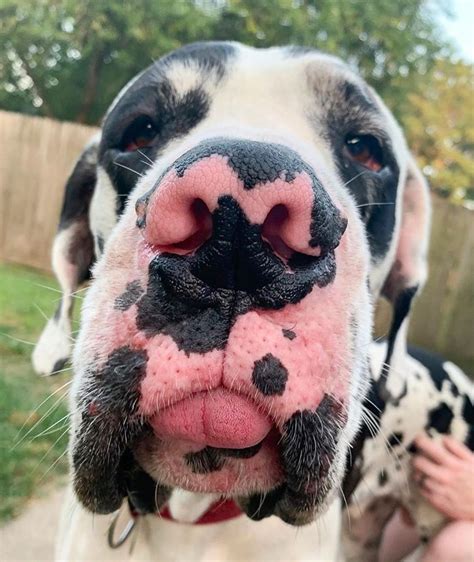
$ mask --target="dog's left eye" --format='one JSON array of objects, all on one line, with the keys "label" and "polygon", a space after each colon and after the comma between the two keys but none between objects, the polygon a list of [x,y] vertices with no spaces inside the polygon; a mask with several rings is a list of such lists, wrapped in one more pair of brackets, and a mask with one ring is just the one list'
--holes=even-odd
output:
[{"label": "dog's left eye", "polygon": [[373,135],[349,135],[345,141],[346,152],[351,159],[361,164],[367,168],[375,172],[379,172],[383,167],[383,153],[382,148],[378,140]]},{"label": "dog's left eye", "polygon": [[124,151],[129,152],[149,146],[153,141],[157,135],[157,130],[151,119],[145,116],[139,116],[126,130],[121,145]]}]

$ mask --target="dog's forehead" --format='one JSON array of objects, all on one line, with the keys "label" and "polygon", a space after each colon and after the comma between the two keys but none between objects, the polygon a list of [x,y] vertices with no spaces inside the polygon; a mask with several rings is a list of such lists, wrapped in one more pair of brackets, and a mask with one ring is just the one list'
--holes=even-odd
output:
[{"label": "dog's forehead", "polygon": [[[382,128],[389,126],[381,103],[360,76],[353,72],[340,59],[314,50],[285,47],[258,49],[235,43],[202,42],[179,49],[160,59],[130,81],[115,98],[105,118],[104,133],[121,124],[125,116],[135,115],[147,110],[167,111],[167,102],[172,104],[181,99],[188,104],[196,103],[192,94],[205,100],[207,120],[211,116],[207,110],[210,105],[216,106],[214,113],[220,116],[219,105],[223,107],[229,118],[242,119],[243,111],[248,119],[254,110],[262,125],[266,115],[278,116],[282,122],[289,113],[295,120],[299,116],[309,125],[319,115],[330,112],[360,119],[370,116]],[[285,116],[280,112],[285,108]]]}]

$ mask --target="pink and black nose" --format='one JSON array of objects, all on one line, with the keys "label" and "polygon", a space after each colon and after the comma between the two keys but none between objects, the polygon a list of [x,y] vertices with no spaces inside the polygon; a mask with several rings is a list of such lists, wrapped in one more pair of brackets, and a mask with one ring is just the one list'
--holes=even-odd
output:
[{"label": "pink and black nose", "polygon": [[333,203],[312,169],[296,152],[282,145],[245,140],[216,138],[203,142],[180,157],[162,176],[153,189],[136,202],[137,222],[148,245],[160,254],[188,259],[191,273],[210,287],[218,289],[234,289],[253,294],[278,280],[284,284],[285,274],[299,272],[321,286],[331,281],[335,274],[334,252],[345,230],[347,222]]}]

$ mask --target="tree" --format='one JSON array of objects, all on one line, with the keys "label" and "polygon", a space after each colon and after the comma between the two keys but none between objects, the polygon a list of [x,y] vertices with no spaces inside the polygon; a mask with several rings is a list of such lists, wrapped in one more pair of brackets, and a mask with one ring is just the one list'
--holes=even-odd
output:
[{"label": "tree", "polygon": [[192,3],[173,0],[147,0],[124,2],[101,0],[35,0],[0,0],[0,105],[7,109],[48,116],[60,119],[96,124],[113,98],[127,80],[164,53],[185,43],[207,37],[212,18]]},{"label": "tree", "polygon": [[448,59],[438,59],[433,71],[426,78],[424,90],[413,93],[408,97],[407,109],[402,119],[409,142],[432,186],[441,196],[449,197],[454,203],[469,199],[474,200],[474,137],[473,66],[459,61],[452,61]]},{"label": "tree", "polygon": [[465,64],[452,62],[452,50],[436,23],[433,0],[263,0],[38,0],[0,0],[0,108],[92,124],[97,124],[113,98],[125,83],[155,59],[183,44],[206,39],[236,40],[255,46],[290,44],[313,47],[339,56],[360,73],[372,84],[395,114],[405,125],[412,145],[436,190],[455,199],[472,194],[473,179],[472,160],[472,68]]},{"label": "tree", "polygon": [[414,77],[426,72],[434,57],[443,47],[438,31],[427,10],[428,0],[380,0],[368,2],[364,0],[190,0],[131,0],[124,2],[101,0],[0,0],[0,71],[0,104],[5,108],[87,123],[96,123],[115,94],[125,82],[154,59],[184,43],[202,39],[231,39],[258,46],[290,43],[314,47],[337,54],[362,73],[388,101],[396,113],[400,113],[399,104],[409,90]]}]

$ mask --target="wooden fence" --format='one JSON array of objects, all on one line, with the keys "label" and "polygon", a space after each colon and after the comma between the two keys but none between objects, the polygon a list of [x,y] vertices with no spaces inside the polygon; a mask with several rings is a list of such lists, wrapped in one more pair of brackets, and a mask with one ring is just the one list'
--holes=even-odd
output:
[{"label": "wooden fence", "polygon": [[65,182],[82,148],[95,132],[94,128],[0,111],[0,260],[15,262],[41,269],[50,270],[50,253],[52,240],[56,231]]},{"label": "wooden fence", "polygon": [[[50,270],[50,250],[57,223],[65,181],[82,148],[97,129],[0,111],[0,260],[19,263],[44,270]],[[433,225],[430,256],[430,277],[423,294],[416,305],[412,319],[410,337],[414,343],[437,350],[471,370],[474,366],[473,314],[474,310],[474,213],[463,208],[453,206],[442,200],[434,199]],[[381,304],[377,319],[376,333],[386,333],[390,307]]]}]

